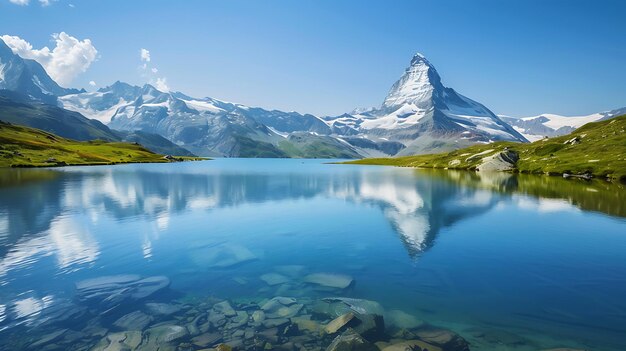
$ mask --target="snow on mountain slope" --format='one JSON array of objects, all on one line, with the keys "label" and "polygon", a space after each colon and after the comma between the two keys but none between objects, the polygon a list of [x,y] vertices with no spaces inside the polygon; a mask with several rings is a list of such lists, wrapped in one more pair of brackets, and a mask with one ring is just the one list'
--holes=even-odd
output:
[{"label": "snow on mountain slope", "polygon": [[82,92],[76,89],[67,89],[60,86],[51,78],[40,64],[33,60],[23,58],[16,54],[0,38],[0,89],[4,89],[14,91],[37,101],[52,104],[56,104],[57,100],[57,96]]},{"label": "snow on mountain slope", "polygon": [[334,133],[341,135],[363,135],[373,140],[397,141],[405,145],[400,154],[409,154],[449,150],[481,142],[490,142],[500,140],[518,141],[523,142],[527,141],[520,133],[504,122],[483,105],[460,94],[442,84],[440,76],[432,64],[422,55],[418,53],[413,58],[409,66],[399,80],[394,83],[380,108],[334,117],[324,118]]},{"label": "snow on mountain slope", "polygon": [[501,118],[512,126],[530,141],[536,141],[548,137],[553,137],[568,134],[588,123],[609,119],[618,116],[626,114],[626,107],[622,108],[583,116],[565,116],[553,114],[543,114],[536,116],[518,118],[507,116],[501,116]]}]

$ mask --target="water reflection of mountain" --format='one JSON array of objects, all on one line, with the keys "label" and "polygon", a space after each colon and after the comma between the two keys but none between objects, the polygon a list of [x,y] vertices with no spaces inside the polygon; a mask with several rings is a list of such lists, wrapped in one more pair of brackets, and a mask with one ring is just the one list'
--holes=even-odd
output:
[{"label": "water reflection of mountain", "polygon": [[475,188],[459,187],[431,176],[416,176],[411,173],[376,172],[372,173],[363,173],[358,181],[350,182],[343,190],[332,195],[346,198],[358,202],[370,202],[380,206],[384,214],[405,246],[410,256],[415,256],[431,247],[434,243],[437,235],[442,228],[449,226],[462,219],[478,215],[485,212],[494,206],[498,200],[490,191]]},{"label": "water reflection of mountain", "polygon": [[618,217],[626,217],[626,185],[621,183],[614,183],[601,180],[588,181],[577,179],[564,179],[560,177],[522,174],[494,173],[484,173],[461,171],[439,170],[419,170],[415,172],[421,176],[429,176],[446,180],[458,186],[489,190],[512,196],[527,195],[537,198],[546,205],[550,203],[553,207],[560,203],[566,206],[572,206],[587,211],[594,211]]},{"label": "water reflection of mountain", "polygon": [[86,214],[94,222],[103,215],[118,219],[137,218],[155,222],[158,229],[167,226],[169,217],[183,211],[237,206],[243,204],[309,198],[319,196],[344,199],[356,203],[367,203],[379,206],[412,257],[431,247],[440,230],[461,220],[486,212],[509,194],[522,193],[541,197],[565,199],[564,205],[572,204],[588,209],[624,216],[624,191],[613,191],[605,184],[570,182],[549,177],[517,176],[502,173],[484,174],[461,172],[400,171],[391,169],[336,168],[330,171],[317,169],[309,172],[285,169],[274,172],[251,172],[216,168],[207,170],[187,168],[173,172],[171,168],[150,168],[118,169],[109,167],[95,168],[85,171],[13,170],[0,173],[0,269],[4,271],[38,253],[42,255],[56,255],[58,267],[68,267],[72,262],[90,263],[98,256],[98,245],[84,224],[76,222],[72,213]]},{"label": "water reflection of mountain", "polygon": [[[12,173],[14,177],[7,180],[6,173],[3,181],[12,185],[0,187],[0,232],[0,255],[3,267],[21,262],[33,253],[48,254],[56,253],[59,267],[71,262],[86,262],[97,257],[97,244],[85,228],[68,214],[85,213],[94,222],[101,216],[111,216],[119,220],[134,217],[156,222],[158,227],[166,226],[169,216],[188,210],[219,208],[254,203],[321,196],[345,199],[349,201],[370,203],[379,206],[412,256],[430,247],[439,229],[463,218],[481,213],[494,205],[496,201],[487,190],[460,188],[431,177],[414,177],[410,172],[364,172],[353,170],[346,172],[283,172],[271,173],[219,172],[162,172],[138,169],[131,171],[103,168],[86,172],[61,172],[45,170],[19,170]],[[30,182],[15,181],[25,177],[34,180]]]}]

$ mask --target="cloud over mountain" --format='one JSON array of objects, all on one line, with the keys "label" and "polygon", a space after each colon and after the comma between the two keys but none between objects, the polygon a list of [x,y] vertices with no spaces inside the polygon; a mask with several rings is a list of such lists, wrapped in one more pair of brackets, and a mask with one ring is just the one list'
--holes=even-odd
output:
[{"label": "cloud over mountain", "polygon": [[80,40],[64,32],[51,35],[55,42],[55,46],[52,50],[47,47],[36,49],[27,41],[17,36],[5,35],[0,36],[1,39],[11,48],[13,52],[21,57],[34,60],[41,64],[52,78],[60,84],[66,86],[72,82],[77,76],[86,71],[97,58],[98,51],[89,39]]}]

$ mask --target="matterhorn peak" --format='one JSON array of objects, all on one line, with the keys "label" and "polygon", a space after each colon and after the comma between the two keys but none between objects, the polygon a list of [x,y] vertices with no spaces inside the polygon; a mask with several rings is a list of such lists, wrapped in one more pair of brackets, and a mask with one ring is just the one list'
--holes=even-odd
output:
[{"label": "matterhorn peak", "polygon": [[441,80],[434,66],[428,61],[424,55],[420,53],[416,53],[412,59],[409,67],[407,67],[403,75],[392,87],[382,106],[386,110],[395,109],[403,105],[412,104],[421,109],[429,109],[432,105],[433,92],[445,89],[441,84]]},{"label": "matterhorn peak", "polygon": [[423,53],[417,52],[413,57],[411,61],[411,66],[418,64],[426,64],[430,66],[432,66],[425,56],[425,55],[421,54]]}]

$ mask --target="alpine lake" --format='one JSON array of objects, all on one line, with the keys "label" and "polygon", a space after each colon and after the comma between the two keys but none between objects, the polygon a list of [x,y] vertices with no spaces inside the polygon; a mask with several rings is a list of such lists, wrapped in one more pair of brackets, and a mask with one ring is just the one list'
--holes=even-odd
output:
[{"label": "alpine lake", "polygon": [[0,350],[268,350],[501,351],[573,350],[626,351],[626,188],[621,184],[543,176],[424,170],[376,166],[328,164],[337,160],[263,159],[220,159],[186,163],[0,170]]}]

